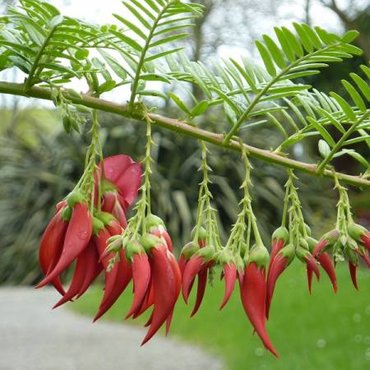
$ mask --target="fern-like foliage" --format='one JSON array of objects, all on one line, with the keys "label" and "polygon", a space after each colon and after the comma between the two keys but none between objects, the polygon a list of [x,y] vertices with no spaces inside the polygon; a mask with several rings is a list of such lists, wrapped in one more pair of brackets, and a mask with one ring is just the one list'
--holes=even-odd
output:
[{"label": "fern-like foliage", "polygon": [[[114,37],[111,41],[112,47],[119,51],[124,60],[124,70],[130,78],[125,82],[131,84],[131,94],[130,103],[133,104],[137,95],[150,95],[149,91],[145,91],[145,82],[154,81],[169,82],[168,77],[162,74],[156,73],[156,67],[154,63],[159,59],[179,51],[183,47],[177,47],[174,43],[189,36],[186,30],[192,23],[193,18],[200,15],[202,7],[198,4],[193,4],[175,0],[155,0],[145,1],[131,0],[122,2],[126,12],[122,15],[114,14],[114,17],[125,27],[120,29],[111,26],[109,31]],[[122,64],[103,51],[102,55],[112,68],[117,69]],[[122,78],[126,77],[121,73]]]},{"label": "fern-like foliage", "polygon": [[81,78],[85,72],[91,69],[91,65],[84,62],[89,54],[89,49],[99,44],[101,35],[98,28],[68,17],[63,17],[57,9],[48,3],[31,0],[20,0],[22,7],[11,9],[7,15],[1,18],[1,28],[0,36],[2,57],[0,63],[0,70],[14,65],[28,75],[26,84],[27,88],[42,82],[53,84],[62,84],[68,82],[74,77]]},{"label": "fern-like foliage", "polygon": [[[225,133],[225,145],[240,134],[241,129],[246,130],[265,125],[274,125],[282,139],[275,149],[275,153],[286,153],[292,146],[309,137],[317,137],[320,152],[323,158],[320,167],[321,171],[336,157],[346,155],[354,157],[365,167],[370,166],[367,160],[351,149],[351,145],[364,141],[370,148],[369,87],[369,67],[363,65],[361,73],[351,73],[349,79],[342,81],[348,96],[342,97],[334,92],[327,95],[304,83],[304,78],[317,74],[328,65],[361,54],[361,50],[350,43],[357,37],[357,32],[349,31],[343,36],[337,36],[320,28],[294,23],[292,29],[285,27],[275,28],[273,36],[264,35],[256,44],[261,61],[256,63],[246,59],[224,59],[207,65],[189,60],[183,50],[184,42],[194,18],[202,13],[202,5],[178,0],[124,0],[122,13],[113,15],[118,25],[93,26],[61,15],[57,9],[47,3],[33,0],[21,0],[19,7],[10,10],[9,14],[0,19],[0,70],[16,66],[27,74],[25,89],[40,84],[62,86],[74,78],[85,79],[89,87],[88,94],[96,96],[126,84],[132,89],[129,99],[130,108],[138,100],[150,96],[160,96],[176,105],[183,113],[187,121],[193,123],[194,119],[211,109],[222,115],[228,125],[221,128]],[[203,93],[204,99],[199,101],[190,95],[193,103],[181,97],[179,88],[189,89],[189,84],[196,85]],[[171,92],[166,92],[162,84],[171,84]]]}]

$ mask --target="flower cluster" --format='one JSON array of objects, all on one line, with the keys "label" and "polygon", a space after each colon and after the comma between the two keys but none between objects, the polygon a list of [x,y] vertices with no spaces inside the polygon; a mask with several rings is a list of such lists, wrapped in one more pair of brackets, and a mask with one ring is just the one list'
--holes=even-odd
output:
[{"label": "flower cluster", "polygon": [[[132,282],[133,290],[132,304],[126,316],[136,318],[151,308],[151,313],[147,324],[148,330],[142,344],[151,339],[164,324],[169,332],[175,305],[181,292],[186,304],[196,281],[196,297],[191,316],[197,313],[201,305],[209,278],[218,267],[225,284],[225,290],[220,306],[220,310],[227,304],[237,283],[239,283],[240,299],[247,317],[266,348],[278,358],[277,353],[268,335],[266,326],[276,284],[280,276],[295,258],[306,265],[308,288],[311,293],[313,276],[320,277],[320,267],[326,272],[336,293],[337,283],[334,266],[338,261],[347,260],[353,284],[358,289],[356,271],[361,259],[370,267],[370,232],[353,221],[346,189],[336,181],[336,187],[339,193],[337,221],[335,228],[326,234],[318,241],[312,237],[310,228],[305,222],[295,182],[293,171],[289,171],[281,226],[273,233],[271,254],[264,246],[253,210],[250,192],[252,167],[245,151],[242,158],[245,168],[245,177],[241,187],[243,194],[240,204],[240,211],[226,243],[222,243],[219,233],[217,213],[212,204],[206,146],[202,142],[202,158],[200,170],[204,179],[200,184],[196,225],[190,242],[183,246],[178,261],[175,257],[173,244],[162,220],[151,212],[150,198],[151,128],[148,120],[146,156],[143,162],[143,168],[126,155],[118,155],[106,158],[96,166],[94,160],[88,161],[84,174],[73,192],[56,206],[56,212],[45,231],[40,244],[39,261],[45,277],[37,287],[51,284],[63,295],[54,307],[80,297],[100,274],[104,274],[104,293],[94,321],[98,319],[109,309]],[[66,291],[62,285],[61,274],[75,262],[72,280]],[[127,221],[126,212],[137,196],[140,187],[141,197],[135,207],[133,216]]]},{"label": "flower cluster", "polygon": [[[106,159],[100,163],[94,175],[92,191],[94,202],[80,189],[73,192],[64,200],[57,205],[55,214],[49,223],[42,237],[39,250],[39,257],[40,265],[45,277],[36,287],[41,287],[51,283],[62,294],[62,298],[56,303],[55,307],[83,294],[101,272],[105,270],[105,293],[97,315],[101,316],[115,302],[124,286],[128,284],[130,275],[126,260],[122,254],[119,264],[115,264],[111,271],[107,271],[111,256],[105,254],[108,239],[114,235],[120,235],[123,229],[127,225],[125,214],[128,208],[136,198],[141,178],[141,167],[126,155],[117,155]],[[71,284],[66,292],[62,286],[60,277],[63,272],[71,266],[74,261],[76,262]]]}]

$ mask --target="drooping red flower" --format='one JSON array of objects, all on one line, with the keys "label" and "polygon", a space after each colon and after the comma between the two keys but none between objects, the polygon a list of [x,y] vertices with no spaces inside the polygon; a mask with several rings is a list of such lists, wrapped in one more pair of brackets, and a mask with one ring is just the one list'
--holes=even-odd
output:
[{"label": "drooping red flower", "polygon": [[[129,157],[124,155],[105,158],[100,164],[95,174],[94,204],[90,205],[88,201],[88,195],[77,191],[73,192],[64,200],[56,205],[57,210],[46,229],[41,240],[39,254],[40,265],[45,277],[36,287],[42,287],[49,283],[53,284],[63,297],[57,302],[56,307],[83,294],[103,269],[107,268],[109,264],[109,258],[102,255],[107,245],[107,238],[113,235],[121,235],[122,227],[126,225],[126,218],[125,213],[136,197],[141,179],[141,167]],[[112,276],[118,271],[117,279],[122,285],[122,277],[127,275],[127,268],[114,267],[109,279],[106,277],[106,288],[105,295],[97,316],[103,314],[111,305],[119,295],[119,291]],[[76,261],[75,270],[69,288],[65,291],[60,280],[61,274],[72,265],[73,261]],[[103,210],[96,209],[98,202],[96,198],[97,194],[101,194],[101,201]],[[110,195],[114,196],[113,202]],[[104,213],[104,208],[108,211]]]},{"label": "drooping red flower", "polygon": [[240,281],[240,293],[243,306],[245,312],[254,329],[262,341],[266,349],[268,349],[274,356],[278,357],[278,354],[274,348],[268,335],[266,328],[266,300],[267,294],[266,273],[265,269],[268,262],[268,253],[265,247],[255,247],[250,256],[247,262]]},{"label": "drooping red flower", "polygon": [[292,245],[288,244],[288,245],[281,249],[276,255],[269,267],[267,276],[266,299],[266,317],[268,318],[273,295],[275,288],[276,283],[278,278],[289,265],[292,261],[295,255],[295,250]]},{"label": "drooping red flower", "polygon": [[197,276],[198,280],[198,284],[197,286],[196,301],[194,307],[191,313],[191,317],[194,316],[199,309],[203,299],[205,293],[208,276],[208,270],[213,267],[215,263],[214,256],[215,253],[212,247],[207,247],[200,248],[200,249],[190,257],[186,264],[182,277],[183,284],[182,285],[182,294],[185,301],[187,303],[194,281]]}]

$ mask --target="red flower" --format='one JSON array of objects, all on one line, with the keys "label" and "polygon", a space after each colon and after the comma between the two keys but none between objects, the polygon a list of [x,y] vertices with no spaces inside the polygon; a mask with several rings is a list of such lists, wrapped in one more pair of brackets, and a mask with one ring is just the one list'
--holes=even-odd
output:
[{"label": "red flower", "polygon": [[295,254],[295,250],[292,245],[288,244],[288,245],[281,249],[270,264],[267,276],[266,299],[266,317],[268,318],[273,295],[275,287],[277,280],[282,273],[288,266],[294,258]]},{"label": "red flower", "polygon": [[[51,282],[63,296],[57,303],[55,307],[83,294],[103,269],[107,269],[112,255],[106,255],[107,239],[113,235],[120,235],[126,222],[125,212],[134,200],[137,194],[141,176],[141,168],[130,157],[122,155],[106,158],[99,166],[94,178],[95,182],[94,207],[92,215],[87,200],[88,196],[77,191],[69,195],[67,199],[57,204],[57,210],[46,229],[41,240],[39,254],[40,265],[45,277],[36,287],[41,287]],[[114,302],[124,289],[123,285],[131,280],[130,265],[124,266],[125,256],[120,254],[120,263],[114,265],[110,273],[106,272],[105,283],[105,293],[96,318],[100,317]],[[76,259],[76,265],[72,280],[67,292],[63,288],[59,277]],[[110,213],[105,213],[95,208],[98,203],[96,197],[98,193],[102,194],[103,209],[107,209]],[[115,195],[113,203],[110,195]]]},{"label": "red flower", "polygon": [[266,329],[266,306],[267,288],[265,274],[265,267],[268,262],[268,251],[263,247],[255,247],[252,251],[245,267],[243,275],[240,280],[240,291],[243,307],[250,321],[266,348],[278,358],[278,355],[271,342]]},{"label": "red flower", "polygon": [[199,308],[203,299],[206,287],[208,276],[208,270],[213,267],[215,263],[214,256],[214,252],[213,248],[205,246],[207,247],[201,248],[196,252],[192,255],[186,264],[182,277],[183,282],[182,287],[182,294],[184,299],[187,304],[188,298],[192,288],[196,275],[198,278],[198,283],[197,288],[196,301],[194,307],[192,311],[191,316],[195,315]]}]

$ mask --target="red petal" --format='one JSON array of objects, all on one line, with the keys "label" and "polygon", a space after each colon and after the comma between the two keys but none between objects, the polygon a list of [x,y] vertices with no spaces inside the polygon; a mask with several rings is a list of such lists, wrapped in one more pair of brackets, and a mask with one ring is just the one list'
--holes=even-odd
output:
[{"label": "red petal", "polygon": [[136,198],[140,186],[142,173],[140,165],[136,163],[133,163],[120,175],[114,183],[116,185],[121,197],[123,198],[126,204],[122,204],[123,207],[126,208],[132,204]]},{"label": "red petal", "polygon": [[187,263],[183,274],[182,292],[184,300],[187,303],[191,288],[193,282],[195,277],[201,270],[202,269],[205,262],[202,257],[198,256],[192,256]]},{"label": "red petal", "polygon": [[222,303],[220,307],[220,310],[224,307],[230,298],[232,293],[233,292],[236,280],[237,272],[235,265],[231,264],[226,264],[228,265],[224,265],[223,272],[224,272],[225,280],[225,290],[224,297]]},{"label": "red petal", "polygon": [[69,222],[65,236],[62,253],[55,267],[38,285],[38,287],[44,286],[50,282],[66,269],[73,261],[87,246],[92,234],[92,219],[86,204],[82,203],[77,203],[73,208],[71,218]]},{"label": "red petal", "polygon": [[320,264],[327,274],[332,284],[335,293],[336,291],[337,293],[337,281],[335,271],[329,255],[326,251],[317,256],[317,260],[318,260]]},{"label": "red petal", "polygon": [[351,279],[354,286],[358,291],[359,287],[358,289],[357,277],[357,266],[353,264],[353,263],[349,261],[348,263]]},{"label": "red petal", "polygon": [[269,316],[269,312],[272,299],[277,279],[278,279],[281,274],[286,268],[288,264],[288,259],[280,254],[278,254],[273,261],[268,272],[267,278],[266,307],[266,315],[267,319]]},{"label": "red petal", "polygon": [[266,321],[266,314],[265,310],[266,306],[266,284],[264,271],[258,267],[255,263],[251,263],[246,266],[243,283],[240,287],[240,290],[243,307],[247,315],[255,330],[261,339],[265,347],[273,354],[277,357],[279,356],[273,346],[267,333],[265,325]]}]

